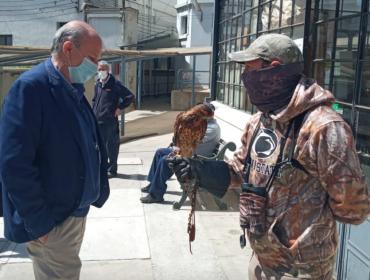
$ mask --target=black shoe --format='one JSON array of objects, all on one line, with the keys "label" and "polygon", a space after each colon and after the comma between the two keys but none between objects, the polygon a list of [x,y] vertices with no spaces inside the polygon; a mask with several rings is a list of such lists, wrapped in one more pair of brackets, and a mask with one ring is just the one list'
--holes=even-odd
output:
[{"label": "black shoe", "polygon": [[151,186],[151,183],[150,183],[145,187],[141,188],[141,192],[145,193],[149,193],[149,190]]},{"label": "black shoe", "polygon": [[152,194],[148,193],[149,194],[145,197],[141,197],[140,199],[142,203],[159,203],[164,201],[163,196],[156,196]]},{"label": "black shoe", "polygon": [[112,178],[117,176],[117,173],[108,172],[108,179]]}]

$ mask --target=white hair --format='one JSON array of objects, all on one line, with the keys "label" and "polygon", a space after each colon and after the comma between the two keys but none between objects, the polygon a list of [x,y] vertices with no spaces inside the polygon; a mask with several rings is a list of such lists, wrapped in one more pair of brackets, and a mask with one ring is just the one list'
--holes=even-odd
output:
[{"label": "white hair", "polygon": [[109,65],[108,62],[104,61],[105,60],[100,60],[98,63],[99,66],[105,66],[106,69],[109,69]]},{"label": "white hair", "polygon": [[82,41],[86,35],[87,31],[86,27],[70,25],[67,24],[58,29],[53,38],[53,39],[51,47],[51,55],[54,56],[58,56],[62,50],[63,44],[67,41],[71,41],[76,48],[79,49]]}]

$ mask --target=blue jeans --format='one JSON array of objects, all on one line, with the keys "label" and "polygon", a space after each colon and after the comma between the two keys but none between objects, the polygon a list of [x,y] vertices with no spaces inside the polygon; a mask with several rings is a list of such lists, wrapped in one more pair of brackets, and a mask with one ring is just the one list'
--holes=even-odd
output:
[{"label": "blue jeans", "polygon": [[169,148],[161,148],[156,151],[154,156],[148,176],[148,181],[152,184],[148,192],[157,196],[163,196],[165,193],[167,188],[166,181],[170,179],[174,173],[173,173],[172,169],[168,166],[167,158],[168,154],[172,152],[173,150]]},{"label": "blue jeans", "polygon": [[117,162],[119,150],[120,142],[119,131],[118,122],[113,122],[115,123],[100,123],[99,125],[104,141],[108,155],[109,160],[108,169],[107,171],[116,174],[117,172]]}]

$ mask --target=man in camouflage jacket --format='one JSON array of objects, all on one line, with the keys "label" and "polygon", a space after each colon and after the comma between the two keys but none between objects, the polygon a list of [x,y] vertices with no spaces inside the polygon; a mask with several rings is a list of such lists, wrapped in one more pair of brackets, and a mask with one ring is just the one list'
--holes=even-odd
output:
[{"label": "man in camouflage jacket", "polygon": [[[249,280],[277,279],[281,280],[302,279],[331,280],[338,246],[338,237],[336,222],[358,225],[365,221],[370,213],[370,202],[366,180],[361,168],[355,147],[355,143],[350,127],[332,107],[335,101],[334,96],[328,91],[319,86],[315,81],[302,75],[302,55],[296,44],[289,37],[278,34],[268,34],[258,38],[246,50],[230,54],[229,57],[236,62],[246,64],[242,79],[251,102],[259,111],[246,126],[242,139],[243,145],[227,163],[200,163],[192,159],[176,158],[170,163],[180,182],[186,177],[199,180],[199,184],[211,185],[211,177],[214,182],[226,182],[223,187],[238,187],[245,182],[261,187],[269,186],[268,181],[273,175],[271,187],[266,189],[266,194],[262,196],[252,192],[242,193],[240,199],[240,219],[242,227],[246,227],[249,241],[254,253],[249,266]],[[215,164],[229,168],[230,174],[211,172]],[[289,157],[290,148],[292,157],[286,164],[276,164]],[[302,123],[299,128],[289,124],[298,122],[299,117]],[[249,148],[251,149],[248,164],[246,169],[246,160]],[[219,176],[225,177],[220,181]]]}]

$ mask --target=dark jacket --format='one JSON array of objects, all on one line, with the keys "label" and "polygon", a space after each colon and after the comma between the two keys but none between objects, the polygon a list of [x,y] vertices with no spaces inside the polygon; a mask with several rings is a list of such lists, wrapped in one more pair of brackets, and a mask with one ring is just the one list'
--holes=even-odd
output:
[{"label": "dark jacket", "polygon": [[115,112],[118,108],[122,110],[129,106],[133,102],[134,98],[134,94],[113,77],[113,75],[109,74],[109,79],[106,84],[102,87],[100,80],[96,82],[95,86],[94,97],[92,100],[92,104],[93,110],[99,123],[110,123],[117,122],[117,117],[115,117]]},{"label": "dark jacket", "polygon": [[[4,229],[5,237],[11,241],[21,243],[36,239],[51,231],[55,226],[62,223],[78,208],[84,189],[85,164],[82,146],[83,140],[78,121],[73,106],[61,85],[61,81],[51,60],[49,59],[20,76],[12,86],[5,100],[2,113],[0,127],[0,169],[3,191],[4,215]],[[107,155],[105,149],[101,149],[100,182],[100,196],[92,205],[102,207],[109,195],[109,186],[107,172]],[[105,146],[101,135],[98,129],[98,142],[100,147]],[[83,103],[88,104],[87,100],[83,97]]]}]

